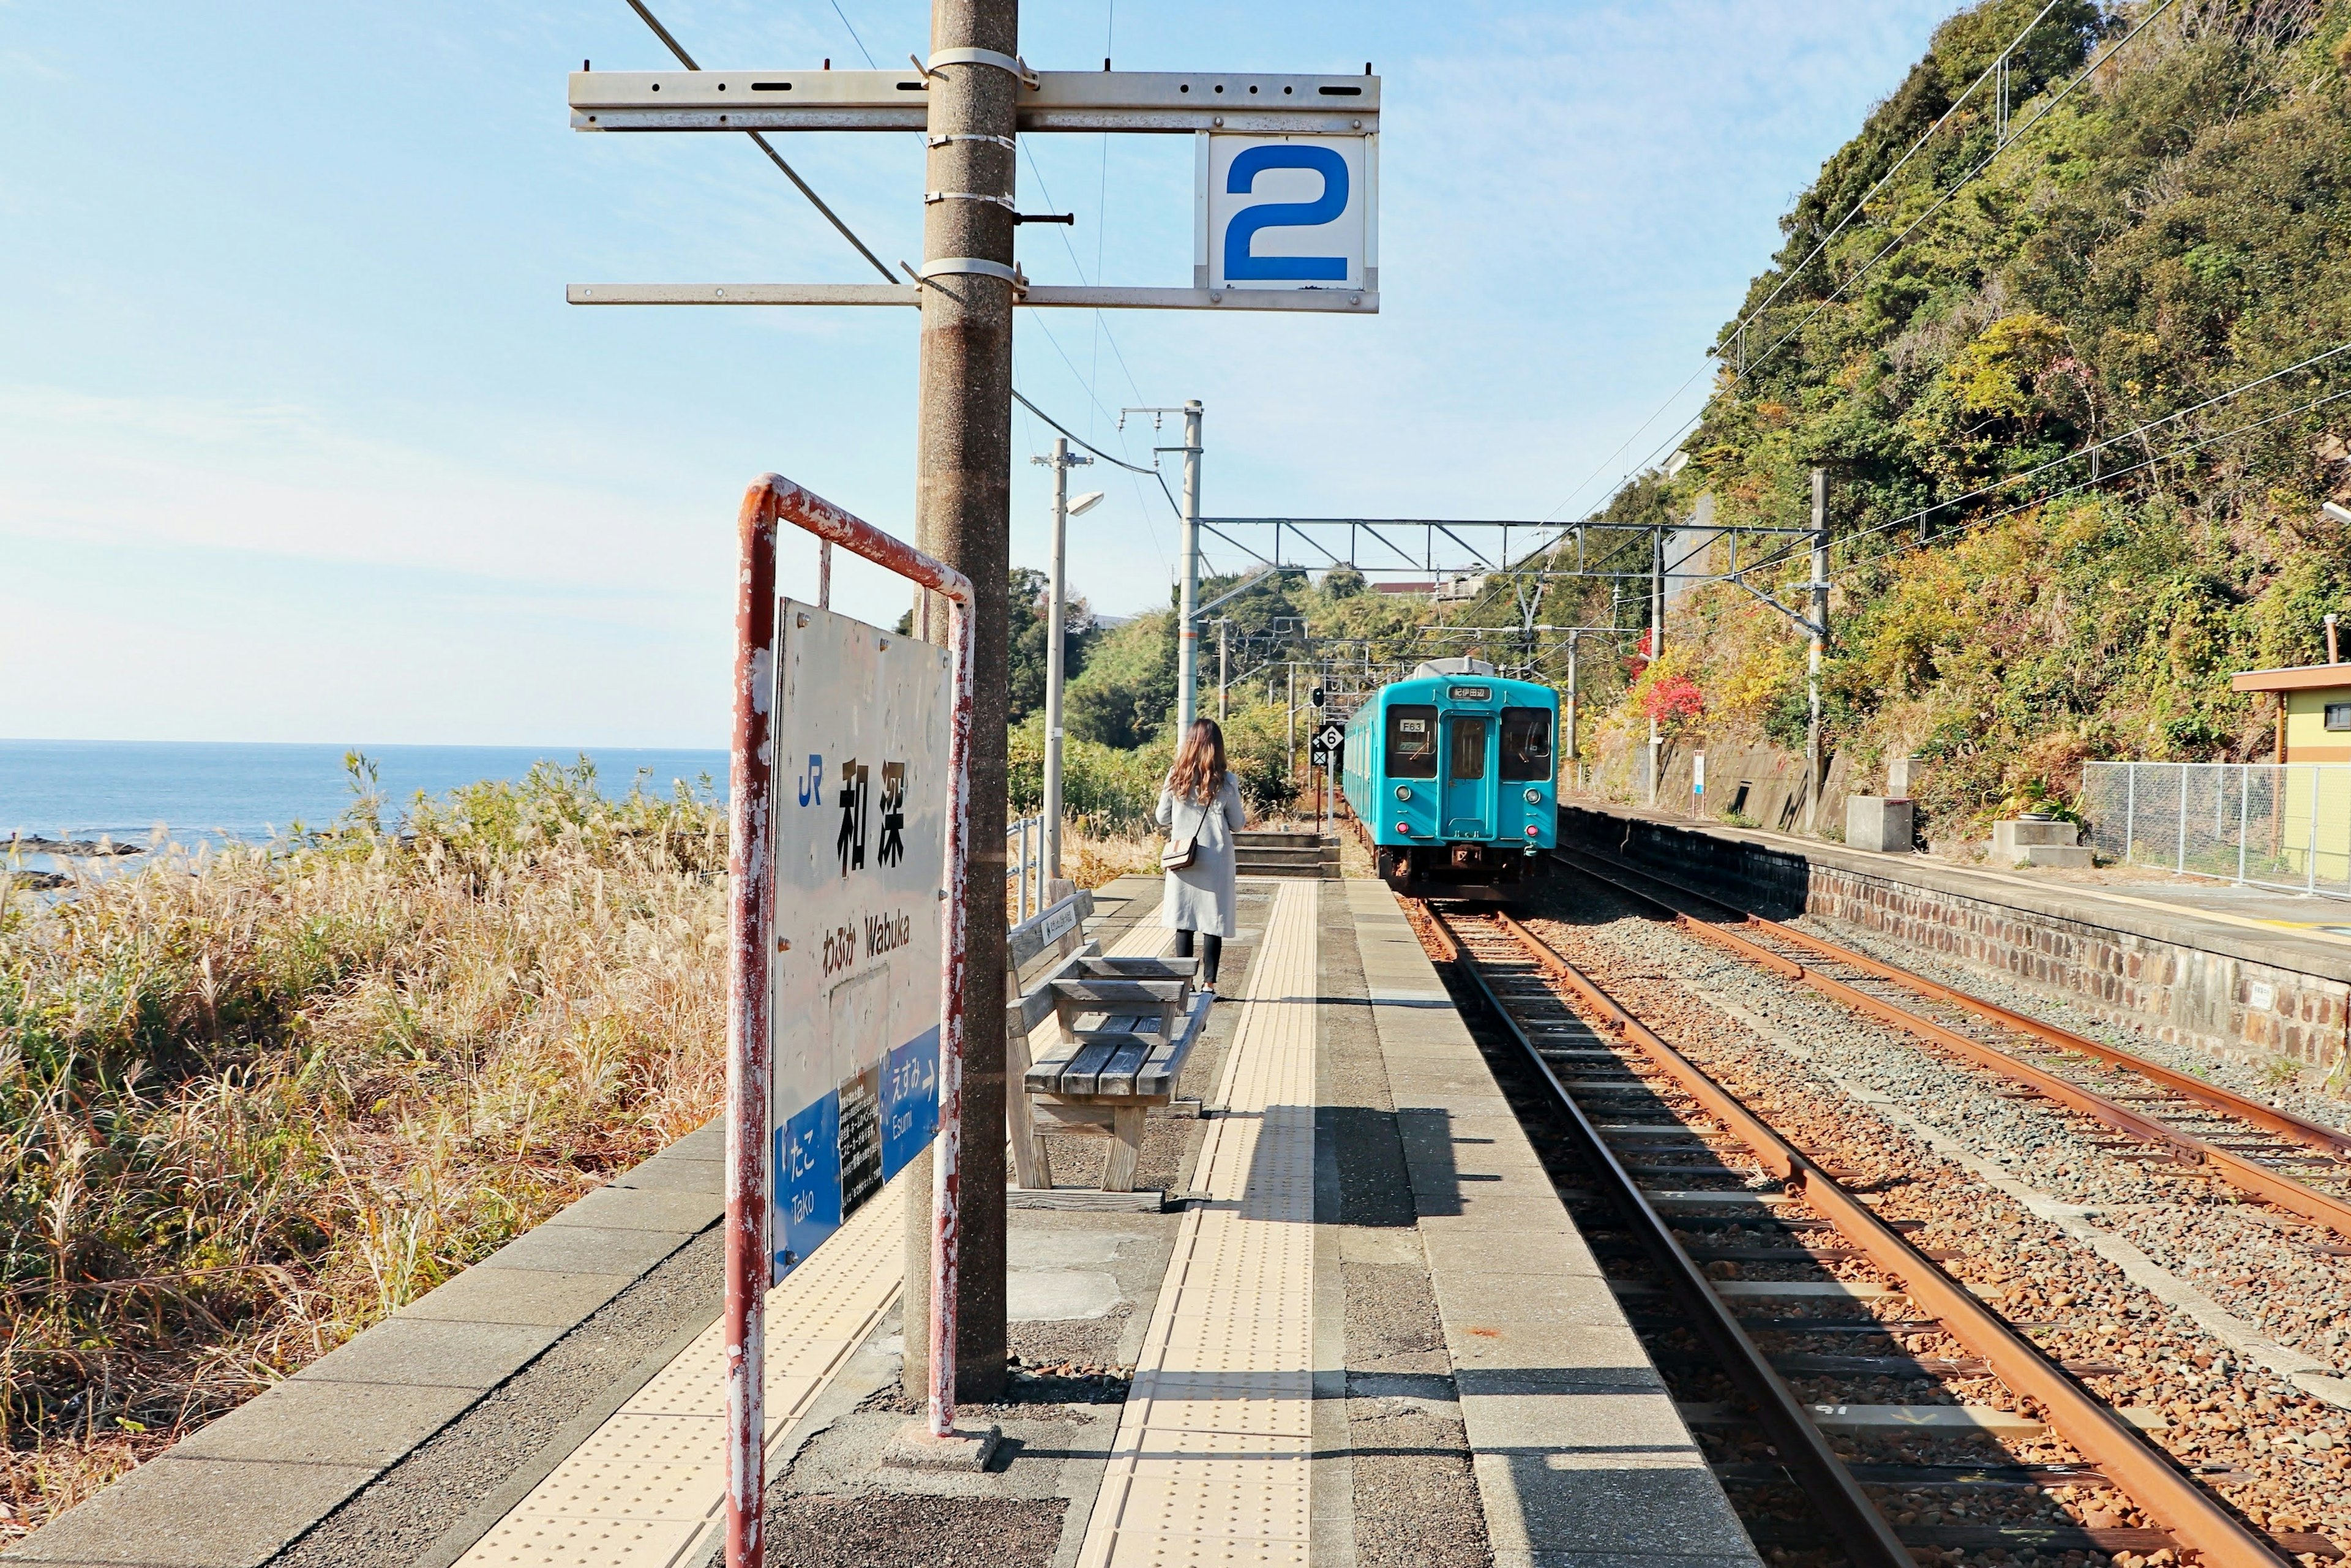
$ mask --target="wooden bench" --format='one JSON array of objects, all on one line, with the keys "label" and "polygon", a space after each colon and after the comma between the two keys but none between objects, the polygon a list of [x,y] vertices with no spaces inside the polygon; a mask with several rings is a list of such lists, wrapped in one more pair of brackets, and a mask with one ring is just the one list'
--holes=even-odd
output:
[{"label": "wooden bench", "polygon": [[[1132,1193],[1146,1111],[1171,1103],[1189,1052],[1200,1037],[1212,998],[1196,988],[1197,959],[1107,958],[1083,935],[1083,920],[1092,914],[1092,894],[1081,891],[1008,934],[1007,1068],[1014,1092],[1007,1099],[1015,1176],[1021,1189],[1050,1193],[1054,1186],[1043,1136],[1049,1132],[1111,1138],[1102,1192]],[[1035,977],[1025,989],[1019,976],[1034,962]],[[1034,1038],[1050,1019],[1053,1027],[1040,1039]]]}]

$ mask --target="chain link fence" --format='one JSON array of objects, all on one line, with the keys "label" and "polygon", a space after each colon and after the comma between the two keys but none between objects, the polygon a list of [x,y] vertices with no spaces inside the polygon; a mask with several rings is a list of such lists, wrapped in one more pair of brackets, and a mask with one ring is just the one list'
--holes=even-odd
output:
[{"label": "chain link fence", "polygon": [[2099,853],[2118,862],[2266,886],[2351,898],[2351,764],[2216,764],[2095,761],[2085,765],[2080,808],[2091,825],[2091,842]]}]

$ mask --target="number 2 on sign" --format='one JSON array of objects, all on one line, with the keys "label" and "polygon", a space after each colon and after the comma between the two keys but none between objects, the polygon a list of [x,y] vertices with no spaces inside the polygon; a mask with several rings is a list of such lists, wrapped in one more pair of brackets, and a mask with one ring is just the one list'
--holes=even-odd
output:
[{"label": "number 2 on sign", "polygon": [[1281,227],[1318,227],[1332,222],[1345,213],[1351,190],[1346,161],[1335,151],[1320,145],[1256,145],[1234,157],[1226,180],[1228,193],[1249,194],[1259,172],[1270,169],[1302,169],[1319,173],[1324,184],[1320,198],[1305,202],[1269,203],[1246,208],[1230,219],[1225,235],[1224,273],[1228,280],[1273,281],[1345,281],[1349,264],[1344,256],[1262,256],[1252,254],[1251,242],[1260,230]]}]

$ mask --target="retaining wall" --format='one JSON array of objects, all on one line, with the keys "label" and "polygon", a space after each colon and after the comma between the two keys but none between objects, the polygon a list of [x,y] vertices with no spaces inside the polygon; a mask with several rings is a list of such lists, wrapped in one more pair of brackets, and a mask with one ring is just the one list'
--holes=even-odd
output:
[{"label": "retaining wall", "polygon": [[2330,1072],[2351,1058],[2351,955],[2202,919],[2185,908],[2177,915],[2100,899],[2089,890],[2012,886],[1996,878],[1922,860],[1747,836],[1731,831],[1668,822],[1612,808],[1566,804],[1562,808],[1561,838],[1648,865],[1691,887],[1720,893],[1756,915],[1785,920],[1808,912],[1883,936],[1978,970],[1991,972],[2167,1041],[2260,1064],[2281,1056]]}]

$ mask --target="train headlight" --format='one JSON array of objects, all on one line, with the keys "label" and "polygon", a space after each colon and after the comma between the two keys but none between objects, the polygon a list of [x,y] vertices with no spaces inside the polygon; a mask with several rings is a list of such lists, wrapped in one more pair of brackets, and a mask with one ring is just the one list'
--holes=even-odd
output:
[{"label": "train headlight", "polygon": [[1529,788],[1524,792],[1523,798],[1528,805],[1538,806],[1542,803],[1542,795],[1540,789],[1533,788]]},{"label": "train headlight", "polygon": [[1409,785],[1400,783],[1395,787],[1395,795],[1399,801],[1409,801],[1412,798],[1412,791]]}]

